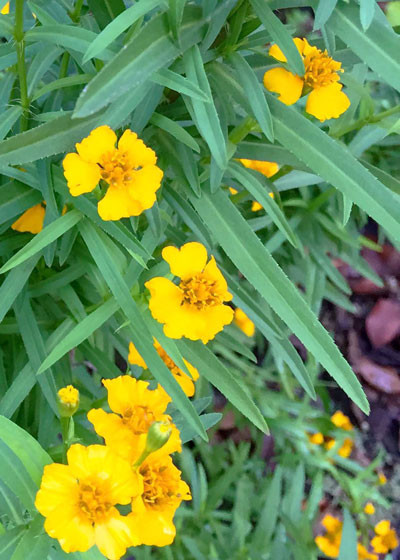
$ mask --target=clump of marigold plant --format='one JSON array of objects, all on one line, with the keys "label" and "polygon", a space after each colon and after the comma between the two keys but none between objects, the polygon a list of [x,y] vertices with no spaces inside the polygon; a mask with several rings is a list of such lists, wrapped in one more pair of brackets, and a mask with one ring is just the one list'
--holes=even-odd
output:
[{"label": "clump of marigold plant", "polygon": [[140,215],[143,211],[152,207],[156,200],[156,192],[160,187],[163,174],[162,170],[156,165],[157,159],[155,152],[144,144],[137,134],[128,129],[123,133],[116,148],[117,135],[109,126],[100,126],[92,131],[89,136],[76,145],[77,153],[70,153],[65,156],[63,163],[64,172],[71,195],[76,196],[93,191],[101,180],[108,186],[105,194],[98,204],[98,210],[100,217],[104,220],[115,220]]},{"label": "clump of marigold plant", "polygon": [[207,262],[207,250],[201,243],[191,242],[184,245],[179,249],[171,246],[163,249],[162,254],[163,259],[169,264],[173,275],[180,277],[178,286],[165,277],[155,277],[144,284],[149,290],[151,295],[149,303],[149,307],[153,317],[159,322],[164,324],[164,332],[167,337],[178,339],[184,337],[194,340],[201,340],[204,344],[210,340],[228,324],[233,321],[233,310],[224,303],[232,300],[232,295],[228,291],[228,286],[213,257]]},{"label": "clump of marigold plant", "polygon": [[[328,450],[336,446],[336,439],[329,435],[325,435],[319,432],[314,434],[308,434],[309,442],[315,445],[323,445]],[[349,418],[340,411],[336,411],[331,417],[332,423],[338,428],[347,432],[353,430],[353,426]],[[344,439],[343,443],[337,451],[338,455],[344,458],[350,457],[353,447],[353,440],[349,437]]]},{"label": "clump of marigold plant", "polygon": [[[316,47],[310,45],[306,39],[294,38],[294,42],[303,60],[305,69],[304,77],[297,75],[282,67],[273,68],[265,73],[263,81],[266,89],[279,94],[279,100],[288,106],[296,103],[301,96],[308,95],[305,111],[322,121],[332,118],[337,118],[350,107],[350,100],[342,90],[343,85],[339,83],[340,77],[339,73],[343,72],[340,62],[336,61],[329,56],[326,50],[322,51]],[[278,45],[274,44],[269,48],[269,55],[282,63],[288,62]]]}]

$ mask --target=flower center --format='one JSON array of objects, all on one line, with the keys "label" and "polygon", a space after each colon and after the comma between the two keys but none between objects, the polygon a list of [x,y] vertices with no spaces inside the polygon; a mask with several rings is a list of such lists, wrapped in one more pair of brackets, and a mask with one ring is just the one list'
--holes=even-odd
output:
[{"label": "flower center", "polygon": [[144,491],[142,497],[146,505],[150,507],[164,507],[174,504],[175,500],[181,498],[181,496],[175,492],[179,487],[179,479],[165,466],[156,465],[158,466],[143,465],[140,469],[140,473],[143,478]]},{"label": "flower center", "polygon": [[198,309],[204,309],[208,307],[221,304],[223,300],[217,290],[217,286],[215,281],[207,279],[200,273],[187,280],[182,280],[179,287],[183,293],[182,305],[185,303],[194,306]]},{"label": "flower center", "polygon": [[344,72],[341,68],[341,63],[334,60],[329,56],[326,50],[323,52],[315,47],[311,47],[309,52],[304,57],[305,74],[304,77],[305,85],[313,89],[327,86],[339,80],[340,78],[337,72]]},{"label": "flower center", "polygon": [[161,346],[157,348],[157,351],[160,357],[163,361],[167,367],[173,374],[177,375],[181,373],[181,371],[175,363],[165,351]]},{"label": "flower center", "polygon": [[104,491],[97,486],[96,483],[88,482],[81,482],[79,485],[79,490],[78,505],[80,512],[84,517],[85,519],[89,519],[92,523],[96,523],[104,521],[108,514],[112,506],[113,505],[106,500]]},{"label": "flower center", "polygon": [[122,415],[124,424],[127,424],[132,431],[135,435],[139,435],[147,432],[151,425],[156,419],[154,412],[147,407],[138,405],[134,407],[127,407]]},{"label": "flower center", "polygon": [[136,170],[137,172],[140,168],[133,167],[127,152],[123,152],[115,148],[115,149],[103,155],[100,163],[101,171],[101,178],[111,186],[118,187],[124,186],[128,183],[132,182]]}]

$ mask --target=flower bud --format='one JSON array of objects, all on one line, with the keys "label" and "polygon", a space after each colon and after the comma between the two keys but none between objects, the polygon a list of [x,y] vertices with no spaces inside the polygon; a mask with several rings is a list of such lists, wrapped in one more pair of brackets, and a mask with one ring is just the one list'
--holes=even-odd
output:
[{"label": "flower bud", "polygon": [[172,429],[170,422],[160,421],[156,422],[153,422],[148,431],[146,443],[145,451],[147,455],[156,451],[165,445],[169,439],[171,434]]},{"label": "flower bud", "polygon": [[68,385],[58,391],[58,406],[61,417],[69,417],[73,416],[78,409],[79,405],[79,392],[76,388],[71,385]]}]

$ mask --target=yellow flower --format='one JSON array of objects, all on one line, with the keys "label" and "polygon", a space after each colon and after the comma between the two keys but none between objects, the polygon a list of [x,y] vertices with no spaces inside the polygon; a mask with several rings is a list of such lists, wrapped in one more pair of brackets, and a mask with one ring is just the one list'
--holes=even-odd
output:
[{"label": "yellow flower", "polygon": [[347,431],[351,431],[353,428],[353,426],[349,418],[340,411],[336,411],[331,417],[331,420],[333,424],[337,427]]},{"label": "yellow flower", "polygon": [[[343,445],[339,448],[337,452],[341,457],[346,458],[350,456],[353,448],[353,441],[349,438],[345,438]],[[325,444],[326,449],[328,449],[328,450],[332,448],[336,445],[336,440],[333,438],[329,438],[329,439]]]},{"label": "yellow flower", "polygon": [[23,232],[29,232],[33,234],[38,234],[41,230],[42,232],[45,215],[45,203],[39,203],[26,211],[12,224],[11,228],[16,231]]},{"label": "yellow flower", "polygon": [[237,189],[233,188],[234,187],[229,187],[230,194],[235,195],[238,193]]},{"label": "yellow flower", "polygon": [[36,497],[35,506],[46,519],[44,528],[51,537],[57,539],[65,552],[86,551],[96,544],[102,554],[111,560],[118,560],[125,552],[127,547],[137,544],[136,536],[132,531],[129,521],[119,513],[116,504],[129,504],[134,497],[143,491],[142,481],[126,461],[117,456],[111,449],[100,445],[83,446],[75,443],[67,452],[68,465],[52,464],[45,467],[40,488]]},{"label": "yellow flower", "polygon": [[156,166],[156,154],[139,139],[135,133],[128,129],[123,134],[118,143],[118,148],[114,147],[117,140],[116,134],[107,126],[100,126],[92,131],[89,136],[76,145],[77,153],[68,153],[63,162],[64,172],[71,195],[76,196],[93,191],[101,179],[109,185],[106,194],[98,204],[98,210],[100,217],[104,220],[118,220],[122,218],[140,215],[143,211],[152,207],[156,200],[156,192],[160,187],[163,174],[160,168]]},{"label": "yellow flower", "polygon": [[171,458],[166,454],[157,456],[154,452],[139,466],[139,473],[142,478],[144,490],[142,494],[135,497],[132,502],[132,512],[128,517],[131,522],[132,532],[141,545],[166,546],[173,542],[176,532],[173,520],[174,515],[182,500],[191,500],[190,490],[187,484],[181,480],[181,473],[174,465]]},{"label": "yellow flower", "polygon": [[321,536],[317,536],[314,540],[319,549],[327,556],[333,558],[337,558],[339,554],[340,545],[342,532],[342,522],[338,519],[330,515],[326,515],[323,519],[321,523],[325,527],[326,531],[325,535]]},{"label": "yellow flower", "polygon": [[253,322],[249,318],[240,308],[236,308],[234,312],[234,323],[243,331],[246,336],[251,337],[255,334],[255,326]]},{"label": "yellow flower", "polygon": [[205,343],[214,338],[214,336],[233,320],[233,310],[223,302],[232,300],[232,295],[228,292],[227,284],[216,264],[213,256],[207,264],[207,250],[201,243],[192,242],[184,245],[179,249],[171,246],[163,249],[162,256],[169,263],[172,274],[181,278],[181,282],[177,285],[166,278],[160,277],[153,278],[145,284],[151,295],[149,307],[153,317],[158,321],[164,324],[164,332],[167,337],[179,339],[184,336],[192,340],[201,340]]},{"label": "yellow flower", "polygon": [[76,388],[71,385],[68,385],[58,391],[57,396],[58,394],[59,408],[61,416],[70,417],[75,413],[79,406],[79,392]]},{"label": "yellow flower", "polygon": [[9,7],[9,2],[7,2],[1,10],[1,14],[9,14],[10,6]]},{"label": "yellow flower", "polygon": [[308,440],[309,438],[310,443],[317,445],[322,445],[324,442],[324,438],[323,434],[318,432],[319,433],[316,433],[308,435]]},{"label": "yellow flower", "polygon": [[379,472],[378,475],[378,480],[380,485],[385,485],[387,482],[387,478],[383,472]]},{"label": "yellow flower", "polygon": [[[195,381],[200,377],[197,369],[184,359],[183,360],[191,376],[190,377],[176,365],[161,346],[158,341],[154,339],[154,345],[159,355],[187,396],[190,397],[194,395],[195,389],[193,381]],[[137,365],[147,370],[147,366],[143,359],[132,342],[129,343],[129,354],[128,359],[129,363]]]},{"label": "yellow flower", "polygon": [[[104,438],[107,446],[111,447],[114,451],[134,464],[142,454],[146,446],[147,433],[151,425],[155,422],[170,422],[170,417],[164,413],[171,399],[160,386],[154,390],[149,390],[147,382],[125,375],[112,379],[102,380],[108,392],[108,402],[111,409],[114,413],[107,413],[101,409],[93,409],[89,411],[88,418],[97,433]],[[162,449],[165,454],[181,451],[181,443],[178,430],[175,425],[171,424],[172,432],[168,441]],[[161,452],[153,452],[154,457]]]},{"label": "yellow flower", "polygon": [[375,513],[375,509],[374,505],[371,502],[367,502],[364,508],[364,512],[368,515],[372,515]]},{"label": "yellow flower", "polygon": [[[303,59],[305,70],[304,76],[296,75],[282,67],[273,68],[265,73],[263,81],[266,89],[279,94],[279,100],[288,105],[292,105],[303,95],[309,94],[306,104],[306,112],[314,116],[322,122],[331,118],[337,118],[350,107],[350,100],[342,91],[343,85],[339,83],[340,77],[338,72],[343,72],[341,64],[330,57],[327,52],[310,45],[306,39],[295,38],[294,42]],[[278,45],[272,45],[269,51],[270,56],[283,63],[288,62]]]},{"label": "yellow flower", "polygon": [[375,526],[375,530],[376,536],[372,539],[371,544],[375,552],[379,554],[385,554],[394,549],[398,547],[398,541],[397,536],[395,530],[391,528],[390,520],[383,520]]},{"label": "yellow flower", "polygon": [[367,549],[360,543],[357,544],[358,560],[378,560],[378,556],[372,553],[369,553]]},{"label": "yellow flower", "polygon": [[279,165],[275,162],[264,161],[256,160],[242,159],[238,160],[247,168],[249,168],[259,172],[268,178],[276,174],[279,169]]}]

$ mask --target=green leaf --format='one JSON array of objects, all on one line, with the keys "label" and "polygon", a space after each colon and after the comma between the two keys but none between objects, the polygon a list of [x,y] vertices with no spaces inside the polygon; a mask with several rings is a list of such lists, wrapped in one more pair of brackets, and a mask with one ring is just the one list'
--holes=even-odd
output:
[{"label": "green leaf", "polygon": [[2,140],[8,133],[20,116],[22,112],[22,108],[19,106],[13,106],[8,109],[1,115],[0,132],[0,139]]},{"label": "green leaf", "polygon": [[35,92],[30,101],[34,101],[38,99],[42,96],[52,91],[73,86],[85,84],[89,82],[93,76],[90,74],[77,74],[56,80],[49,83],[37,90]]},{"label": "green leaf", "polygon": [[269,107],[267,103],[263,88],[253,70],[249,65],[246,60],[237,53],[233,53],[230,58],[237,72],[237,77],[242,85],[253,113],[266,137],[272,142],[274,141],[273,125]]},{"label": "green leaf", "polygon": [[390,85],[400,92],[400,61],[398,55],[400,48],[400,36],[392,32],[385,22],[385,18],[381,19],[376,17],[367,30],[360,28],[359,21],[359,10],[357,4],[352,4],[346,5],[342,3],[336,9],[332,15],[328,24],[332,29],[350,48],[353,52]]},{"label": "green leaf", "polygon": [[302,76],[305,71],[302,58],[284,24],[279,19],[264,0],[250,0],[256,13],[267,30],[270,34],[273,40],[281,49],[288,61],[289,68],[296,74]]},{"label": "green leaf", "polygon": [[164,130],[176,138],[178,141],[183,143],[190,148],[196,152],[200,152],[200,147],[196,141],[184,128],[174,121],[156,112],[154,112],[150,120],[150,123]]},{"label": "green leaf", "polygon": [[376,7],[376,0],[360,0],[360,21],[365,32],[368,29],[372,22],[374,18]]},{"label": "green leaf", "polygon": [[335,9],[337,4],[337,0],[333,0],[329,2],[322,0],[318,0],[318,6],[315,12],[315,16],[313,29],[318,30],[322,28],[326,23]]},{"label": "green leaf", "polygon": [[266,550],[272,536],[275,528],[279,513],[279,507],[281,499],[282,485],[282,470],[279,465],[275,470],[270,483],[267,488],[264,501],[264,506],[261,512],[253,533],[251,544],[256,554],[261,550]]},{"label": "green leaf", "polygon": [[142,0],[125,10],[112,20],[96,37],[89,45],[84,55],[83,60],[84,63],[90,59],[96,57],[105,49],[120,35],[143,16],[161,4],[161,0]]},{"label": "green leaf", "polygon": [[154,348],[152,336],[145,325],[143,318],[132,296],[126,283],[120,274],[114,260],[112,249],[113,243],[107,236],[88,221],[83,221],[80,227],[82,235],[95,262],[124,314],[130,322],[127,328],[138,351],[153,374],[169,394],[189,423],[203,439],[207,440],[207,435],[192,404],[182,390]]},{"label": "green leaf", "polygon": [[364,210],[395,237],[400,240],[400,210],[399,197],[383,185],[360,164],[343,145],[331,138],[294,109],[283,104],[268,93],[271,111],[273,116],[275,133],[277,140],[323,179],[341,191],[351,200]]},{"label": "green leaf", "polygon": [[353,519],[351,515],[347,509],[344,509],[344,516],[343,527],[340,545],[339,555],[338,560],[352,560],[357,557],[357,532],[355,524]]},{"label": "green leaf", "polygon": [[31,257],[35,255],[45,247],[57,239],[67,231],[77,224],[82,218],[82,214],[76,210],[71,210],[44,228],[41,232],[34,236],[32,240],[28,243],[0,269],[0,273],[6,272],[21,264]]},{"label": "green leaf", "polygon": [[173,37],[175,41],[179,42],[179,31],[183,15],[184,8],[185,6],[186,0],[168,0],[169,7],[168,14],[169,21]]},{"label": "green leaf", "polygon": [[200,342],[194,342],[186,339],[182,339],[176,342],[179,349],[180,348],[183,356],[200,371],[202,375],[211,383],[244,415],[258,428],[263,432],[268,433],[268,427],[262,414],[251,398],[249,394],[238,381],[208,347]]},{"label": "green leaf", "polygon": [[192,197],[192,203],[206,224],[212,224],[212,233],[232,261],[277,314],[302,341],[355,403],[364,411],[369,411],[368,402],[357,378],[328,333],[319,322],[302,297],[265,248],[227,196],[221,190],[212,196],[204,194],[200,201]]},{"label": "green leaf", "polygon": [[201,16],[200,10],[194,6],[187,6],[185,11],[181,27],[180,40],[181,49],[177,47],[170,36],[167,18],[165,14],[158,15],[142,28],[138,34],[98,73],[78,99],[74,114],[75,118],[91,115],[125,93],[141,84],[160,68],[168,66],[184,51],[200,40],[204,31],[205,21]]},{"label": "green leaf", "polygon": [[21,214],[33,206],[41,202],[43,198],[40,192],[34,189],[27,187],[16,181],[12,182],[7,182],[0,187],[0,224],[1,224]]},{"label": "green leaf", "polygon": [[151,81],[173,90],[204,102],[211,102],[209,95],[205,92],[195,83],[179,74],[168,69],[164,68],[156,72],[150,77]]},{"label": "green leaf", "polygon": [[0,288],[0,322],[2,321],[18,295],[27,281],[39,258],[39,254],[27,260],[22,264],[11,271],[3,282]]},{"label": "green leaf", "polygon": [[[220,169],[225,169],[227,161],[227,156],[225,139],[222,131],[217,111],[213,102],[205,103],[196,99],[192,99],[189,105],[187,101],[188,108],[193,107],[193,111],[197,128],[206,141],[210,149],[212,155]],[[212,96],[210,87],[203,65],[201,55],[197,45],[185,53],[183,59],[185,71],[189,79],[197,84],[206,94],[212,100]]]}]

